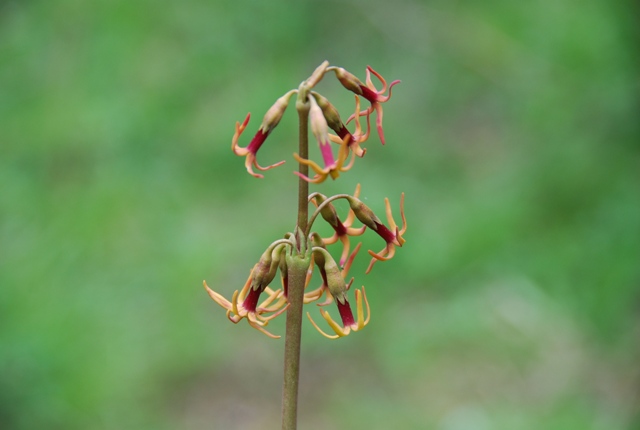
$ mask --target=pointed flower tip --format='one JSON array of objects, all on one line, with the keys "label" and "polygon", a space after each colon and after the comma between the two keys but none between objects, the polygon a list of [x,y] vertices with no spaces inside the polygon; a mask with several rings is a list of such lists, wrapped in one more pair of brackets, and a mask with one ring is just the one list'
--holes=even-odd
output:
[{"label": "pointed flower tip", "polygon": [[241,126],[240,125],[241,130],[244,130],[248,124],[248,123],[250,120],[251,113],[249,112],[246,117]]},{"label": "pointed flower tip", "polygon": [[402,233],[401,233],[399,228],[397,226],[395,235],[396,245],[400,247],[402,247],[406,242],[406,240],[402,237]]}]

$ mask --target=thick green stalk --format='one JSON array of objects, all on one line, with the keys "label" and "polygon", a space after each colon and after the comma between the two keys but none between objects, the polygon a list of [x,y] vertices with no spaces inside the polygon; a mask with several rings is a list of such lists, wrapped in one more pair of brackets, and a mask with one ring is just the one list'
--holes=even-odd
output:
[{"label": "thick green stalk", "polygon": [[[299,154],[302,159],[308,159],[308,121],[309,105],[306,99],[302,104],[299,100],[296,104],[299,116]],[[304,233],[307,229],[308,211],[308,205],[309,185],[307,181],[300,177],[298,178],[298,212],[297,225]],[[308,165],[299,163],[299,173],[308,177]]]},{"label": "thick green stalk", "polygon": [[[289,306],[287,310],[284,359],[284,376],[282,406],[282,430],[295,430],[297,426],[297,408],[300,361],[300,353],[303,299],[308,260],[306,264],[302,258],[292,258],[292,264],[288,262],[288,298]],[[308,119],[309,105],[307,101],[308,90],[303,84],[300,88],[296,105],[299,116],[299,154],[302,159],[308,159]],[[308,182],[299,177],[298,194],[298,212],[296,233],[305,232],[307,228],[308,212]],[[306,247],[307,236],[297,237],[299,251],[306,252]],[[308,176],[308,166],[299,163],[299,172],[303,175]]]}]

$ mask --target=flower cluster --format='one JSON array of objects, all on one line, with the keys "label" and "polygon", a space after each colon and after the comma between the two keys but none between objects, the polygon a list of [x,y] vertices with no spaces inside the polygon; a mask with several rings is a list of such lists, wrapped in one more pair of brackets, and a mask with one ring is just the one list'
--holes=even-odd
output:
[{"label": "flower cluster", "polygon": [[[344,124],[336,108],[326,98],[312,90],[307,98],[310,105],[309,116],[312,131],[319,145],[323,166],[311,160],[302,158],[297,154],[292,155],[298,162],[309,166],[316,174],[312,177],[308,177],[298,172],[296,174],[311,183],[323,183],[329,176],[335,180],[341,173],[349,170],[354,164],[355,156],[363,157],[367,151],[361,145],[366,142],[370,134],[370,114],[376,112],[376,127],[383,146],[385,141],[382,123],[383,113],[382,104],[390,99],[392,87],[401,81],[397,80],[388,85],[383,77],[369,66],[367,66],[365,84],[344,68],[321,66],[319,80],[327,73],[333,71],[339,82],[347,89],[355,94],[355,111]],[[232,150],[236,155],[246,157],[245,164],[248,172],[255,177],[263,179],[263,175],[255,172],[254,168],[263,171],[282,165],[284,160],[265,167],[259,165],[257,161],[257,153],[271,132],[279,123],[288,105],[292,95],[300,91],[296,89],[288,92],[278,99],[265,115],[259,128],[247,147],[240,147],[238,143],[240,137],[247,126],[250,118],[249,113],[242,123],[237,122],[232,142]],[[360,111],[360,100],[361,96],[371,104],[368,108]],[[381,81],[382,88],[378,90],[371,79],[372,74]],[[367,131],[363,132],[359,117],[366,117]],[[346,125],[354,119],[355,127],[352,134]],[[338,143],[337,159],[330,142]],[[329,133],[329,129],[333,130],[336,134]],[[351,153],[351,159],[347,161]]]},{"label": "flower cluster", "polygon": [[[350,254],[350,237],[362,235],[368,227],[379,235],[386,243],[385,249],[379,253],[369,252],[372,258],[366,273],[370,272],[374,263],[379,260],[385,261],[394,256],[395,247],[404,245],[403,235],[406,230],[403,202],[405,194],[401,195],[400,213],[402,220],[401,229],[394,223],[388,198],[385,200],[389,225],[385,225],[358,197],[361,188],[358,184],[354,195],[342,194],[328,197],[316,192],[309,195],[309,200],[317,206],[309,222],[309,231],[318,215],[334,229],[334,234],[328,238],[322,238],[315,232],[308,231],[301,234],[287,233],[284,238],[270,244],[252,270],[243,288],[233,293],[231,301],[214,291],[204,281],[204,286],[211,298],[226,310],[227,316],[232,322],[237,323],[245,318],[252,327],[273,338],[279,338],[265,329],[269,321],[285,312],[288,306],[287,290],[288,284],[287,257],[300,247],[301,240],[309,244],[308,267],[304,298],[304,304],[318,301],[325,295],[325,300],[317,304],[323,307],[335,301],[342,324],[337,323],[323,308],[319,311],[335,334],[331,335],[321,330],[308,313],[308,317],[316,329],[327,338],[334,339],[362,329],[369,322],[370,310],[364,287],[355,290],[356,316],[352,312],[347,295],[353,282],[353,278],[347,283],[346,278],[360,247],[360,242]],[[347,200],[350,208],[344,223],[339,217],[333,202],[341,199]],[[343,245],[340,261],[336,262],[326,248],[339,242]],[[322,280],[318,287],[308,291],[316,266]],[[279,269],[281,276],[281,287],[275,290],[270,287]],[[351,226],[357,218],[363,225],[357,228]],[[266,297],[260,302],[263,292]],[[364,310],[366,306],[366,319]]]},{"label": "flower cluster", "polygon": [[[319,192],[311,192],[305,205],[309,183],[320,184],[330,177],[334,179],[352,167],[356,159],[364,156],[367,150],[363,146],[371,134],[370,117],[375,112],[377,132],[383,146],[385,142],[382,123],[383,115],[382,104],[390,100],[392,87],[401,81],[395,80],[388,85],[381,75],[368,66],[364,83],[345,69],[324,62],[298,88],[287,92],[276,101],[266,113],[255,135],[246,147],[239,146],[239,139],[250,121],[250,113],[242,123],[237,122],[232,140],[232,150],[236,155],[245,157],[246,170],[255,177],[264,177],[256,171],[265,171],[281,165],[283,161],[264,167],[257,163],[257,153],[282,118],[293,95],[297,93],[296,108],[301,116],[301,130],[306,131],[308,122],[318,144],[322,160],[321,164],[295,153],[293,155],[300,165],[299,180],[300,185],[298,218],[301,225],[296,226],[295,231],[270,244],[252,269],[243,287],[234,292],[230,301],[203,282],[208,295],[226,311],[227,318],[235,324],[246,318],[249,325],[272,338],[279,338],[266,329],[269,322],[290,309],[299,319],[302,305],[317,302],[321,314],[333,333],[326,334],[307,313],[312,325],[325,337],[334,339],[365,328],[370,319],[370,309],[364,286],[355,290],[355,315],[347,296],[355,278],[347,280],[349,271],[361,247],[361,242],[352,249],[350,239],[371,230],[384,240],[385,246],[380,252],[368,251],[372,258],[365,273],[369,274],[376,262],[390,260],[405,242],[406,221],[404,213],[404,192],[400,198],[401,225],[397,225],[393,217],[389,200],[385,198],[386,224],[366,205],[359,199],[360,184],[352,195],[340,194],[329,197]],[[333,72],[343,87],[355,94],[355,111],[344,123],[335,106],[327,99],[312,89],[329,72]],[[328,223],[333,231],[331,236],[324,238],[312,229],[314,222],[320,219]],[[345,217],[341,218],[334,203],[342,199],[350,206]],[[335,321],[323,307],[335,302],[341,322]],[[327,248],[342,244],[339,260],[335,260]],[[301,153],[306,153],[306,135],[301,140]],[[313,288],[313,274],[317,271],[321,277]],[[372,74],[381,82],[380,90],[372,82]],[[311,204],[315,209],[307,223],[308,210]],[[271,286],[280,271],[279,287]],[[361,98],[369,102],[369,106],[361,110]],[[353,120],[353,132],[346,128]],[[289,298],[289,282],[291,276],[291,302]],[[313,176],[307,176],[309,168],[313,171]]]}]

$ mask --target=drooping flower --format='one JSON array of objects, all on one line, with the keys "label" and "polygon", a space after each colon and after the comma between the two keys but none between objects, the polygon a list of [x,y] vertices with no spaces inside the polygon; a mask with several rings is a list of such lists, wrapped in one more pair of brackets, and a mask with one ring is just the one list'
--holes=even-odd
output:
[{"label": "drooping flower", "polygon": [[[220,294],[214,291],[203,280],[203,285],[211,298],[222,307],[227,310],[227,318],[235,324],[246,318],[252,327],[273,338],[280,338],[264,329],[270,320],[282,314],[288,307],[287,300],[282,290],[272,290],[268,286],[275,277],[278,267],[283,268],[282,264],[283,258],[282,253],[287,244],[287,240],[280,240],[271,244],[263,254],[252,270],[246,283],[240,291],[235,291],[230,301]],[[260,296],[265,291],[268,296],[262,303],[258,304]]]},{"label": "drooping flower", "polygon": [[[342,268],[350,251],[350,243],[349,236],[359,236],[363,234],[366,228],[366,224],[359,228],[351,227],[355,217],[354,211],[350,210],[345,221],[341,221],[333,204],[330,202],[325,204],[320,208],[320,213],[323,218],[333,228],[334,233],[330,238],[322,238],[324,245],[330,245],[336,243],[339,239],[343,245],[343,251],[339,263]],[[309,199],[318,207],[324,203],[327,198],[323,194],[317,192],[310,194]],[[360,184],[357,184],[354,197],[358,198],[360,191]]]},{"label": "drooping flower", "polygon": [[347,198],[351,208],[359,220],[374,231],[385,240],[386,244],[384,249],[377,253],[370,250],[368,252],[373,257],[365,273],[369,273],[377,260],[386,261],[392,258],[395,254],[396,245],[400,247],[406,242],[402,235],[406,232],[407,227],[404,212],[404,194],[402,192],[400,202],[400,212],[402,220],[402,228],[398,228],[393,218],[389,199],[385,198],[386,213],[389,224],[388,228],[384,225],[380,219],[374,214],[372,210],[356,197],[351,197]]},{"label": "drooping flower", "polygon": [[340,147],[337,161],[334,157],[329,137],[327,121],[321,109],[313,96],[309,97],[310,106],[309,115],[311,125],[311,130],[318,142],[320,151],[324,162],[324,168],[322,168],[316,163],[310,160],[301,158],[297,153],[292,154],[299,163],[304,164],[312,168],[316,174],[312,179],[299,172],[293,172],[298,176],[309,182],[318,184],[324,182],[329,175],[336,180],[340,173],[348,170],[352,167],[354,160],[353,156],[349,164],[345,166],[344,165],[349,152],[348,147],[348,140],[346,137]]},{"label": "drooping flower", "polygon": [[[390,99],[392,87],[401,82],[400,80],[396,80],[387,86],[386,80],[370,66],[367,66],[366,77],[366,85],[361,82],[356,76],[347,71],[343,68],[334,67],[330,69],[335,71],[336,76],[343,86],[356,94],[361,96],[369,101],[372,105],[366,110],[355,114],[348,119],[347,124],[354,117],[367,115],[375,111],[377,112],[376,125],[381,142],[384,146],[385,141],[382,123],[383,117],[383,113],[382,104]],[[376,88],[371,79],[372,72],[380,81],[383,87],[379,90]],[[383,95],[387,92],[387,88],[389,90],[388,95]]]},{"label": "drooping flower", "polygon": [[249,173],[253,176],[259,178],[263,178],[263,175],[253,172],[253,166],[259,170],[265,171],[281,165],[286,161],[281,161],[266,167],[260,166],[257,162],[257,153],[260,148],[273,129],[278,125],[288,105],[291,95],[297,92],[297,90],[291,90],[277,100],[266,113],[261,124],[261,125],[248,146],[243,148],[238,146],[238,140],[250,120],[250,114],[248,114],[243,123],[236,122],[236,129],[232,141],[232,151],[239,156],[246,156],[245,165]]},{"label": "drooping flower", "polygon": [[[368,323],[370,319],[370,308],[366,296],[364,286],[359,290],[355,290],[357,319],[355,319],[347,298],[347,293],[353,281],[353,279],[347,284],[344,279],[361,244],[359,244],[345,266],[345,268],[341,271],[336,263],[328,252],[322,247],[313,247],[314,259],[316,255],[321,256],[318,264],[323,275],[323,284],[320,288],[319,298],[324,290],[327,295],[327,300],[318,306],[324,306],[335,300],[342,323],[342,326],[333,320],[328,312],[323,309],[320,309],[321,314],[336,335],[329,335],[322,331],[312,318],[309,312],[307,312],[308,318],[317,330],[324,336],[331,339],[346,336],[352,331],[358,331],[365,327]],[[367,316],[365,320],[363,304],[367,306]]]}]

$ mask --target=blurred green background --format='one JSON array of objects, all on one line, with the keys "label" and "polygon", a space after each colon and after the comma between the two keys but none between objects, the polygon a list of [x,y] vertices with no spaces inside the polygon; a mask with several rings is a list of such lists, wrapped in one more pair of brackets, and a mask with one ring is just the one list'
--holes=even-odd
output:
[{"label": "blurred green background", "polygon": [[[260,181],[247,175],[242,160],[229,151],[234,124],[250,111],[254,116],[241,143],[245,146],[271,102],[304,79],[323,59],[363,77],[368,63],[389,79],[401,79],[385,109],[386,147],[373,135],[367,155],[337,181],[314,188],[326,194],[350,192],[360,181],[367,204],[381,213],[386,195],[397,212],[400,192],[406,192],[407,242],[391,262],[380,263],[365,277],[366,253],[352,270],[357,286],[365,283],[373,313],[369,327],[344,339],[329,342],[304,322],[299,420],[301,429],[639,429],[640,245],[639,12],[634,2],[546,0],[531,2],[364,1],[314,2],[96,0],[4,1],[0,3],[0,428],[11,429],[279,429],[283,340],[272,341],[243,323],[234,327],[201,288],[202,279],[227,296],[241,286],[266,245],[294,227],[296,185],[291,154],[296,148],[296,115],[292,107],[258,156],[262,164],[288,160]],[[330,75],[317,87],[347,117],[354,98]],[[382,249],[382,240],[369,234],[364,249]],[[269,326],[282,335],[282,320]],[[308,309],[321,321],[314,305]]]}]

